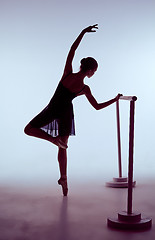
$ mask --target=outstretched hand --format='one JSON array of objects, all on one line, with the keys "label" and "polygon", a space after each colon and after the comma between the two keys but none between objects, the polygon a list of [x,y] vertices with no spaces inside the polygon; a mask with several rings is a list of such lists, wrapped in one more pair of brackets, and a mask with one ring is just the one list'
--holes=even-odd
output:
[{"label": "outstretched hand", "polygon": [[98,24],[96,24],[91,26],[90,26],[84,29],[83,31],[86,32],[96,32],[96,29],[98,29]]}]

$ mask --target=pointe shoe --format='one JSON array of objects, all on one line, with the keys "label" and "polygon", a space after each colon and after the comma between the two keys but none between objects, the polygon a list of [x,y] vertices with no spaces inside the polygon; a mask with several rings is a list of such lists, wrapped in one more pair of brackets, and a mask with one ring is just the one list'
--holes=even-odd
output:
[{"label": "pointe shoe", "polygon": [[60,178],[58,181],[58,184],[62,186],[63,195],[66,196],[67,196],[68,190],[67,179]]}]

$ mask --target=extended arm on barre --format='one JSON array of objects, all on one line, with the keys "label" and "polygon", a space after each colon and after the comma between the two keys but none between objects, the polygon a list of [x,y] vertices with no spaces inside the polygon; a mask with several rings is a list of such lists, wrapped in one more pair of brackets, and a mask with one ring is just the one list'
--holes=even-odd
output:
[{"label": "extended arm on barre", "polygon": [[120,98],[118,99],[131,101],[136,101],[137,99],[137,97],[135,96],[120,96]]}]

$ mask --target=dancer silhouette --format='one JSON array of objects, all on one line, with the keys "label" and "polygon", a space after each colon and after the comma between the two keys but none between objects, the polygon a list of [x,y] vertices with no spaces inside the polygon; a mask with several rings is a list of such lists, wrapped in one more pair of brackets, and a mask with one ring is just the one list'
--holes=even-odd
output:
[{"label": "dancer silhouette", "polygon": [[60,178],[57,183],[62,186],[64,196],[67,196],[68,189],[67,182],[67,147],[68,139],[70,135],[75,135],[74,117],[72,101],[74,98],[80,95],[85,95],[92,106],[97,110],[104,108],[108,106],[118,100],[120,96],[119,94],[114,98],[106,102],[102,103],[98,103],[92,94],[89,86],[84,84],[84,78],[87,77],[89,78],[93,76],[96,71],[98,67],[98,63],[94,58],[90,57],[84,58],[81,60],[81,64],[79,72],[73,74],[72,64],[76,49],[77,49],[83,37],[87,33],[95,32],[98,28],[97,24],[84,28],[75,41],[72,45],[68,54],[65,66],[63,75],[53,96],[48,105],[35,117],[31,120],[25,128],[24,131],[27,135],[32,136],[46,140],[58,146],[58,158],[60,173]]}]

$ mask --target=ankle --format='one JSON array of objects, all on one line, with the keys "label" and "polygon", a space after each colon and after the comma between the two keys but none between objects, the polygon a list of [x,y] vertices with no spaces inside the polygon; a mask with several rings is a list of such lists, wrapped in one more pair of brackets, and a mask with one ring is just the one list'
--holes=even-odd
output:
[{"label": "ankle", "polygon": [[61,175],[60,179],[63,180],[67,180],[67,176],[65,175]]}]

